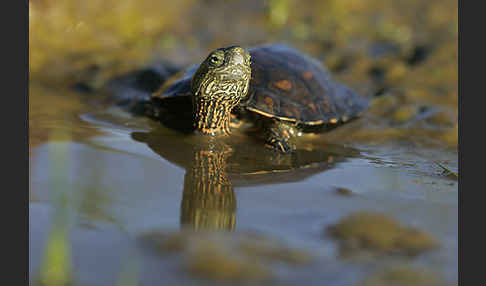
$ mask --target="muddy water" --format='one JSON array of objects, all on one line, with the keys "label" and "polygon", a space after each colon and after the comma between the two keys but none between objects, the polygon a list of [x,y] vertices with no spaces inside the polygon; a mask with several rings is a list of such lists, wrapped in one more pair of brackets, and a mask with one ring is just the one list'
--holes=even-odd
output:
[{"label": "muddy water", "polygon": [[[237,132],[224,140],[210,140],[190,135],[182,135],[146,118],[136,117],[116,107],[105,108],[91,107],[80,102],[79,96],[63,97],[43,97],[44,101],[34,100],[42,94],[34,92],[32,96],[37,109],[31,114],[30,195],[30,273],[33,278],[42,269],[51,232],[61,216],[65,227],[73,280],[80,285],[112,285],[121,279],[128,268],[142,285],[153,285],[156,281],[176,284],[199,285],[204,282],[294,285],[298,282],[316,286],[327,280],[331,285],[356,285],[381,273],[385,269],[396,267],[408,268],[404,280],[425,270],[434,279],[454,284],[457,280],[458,222],[458,182],[445,176],[435,162],[447,162],[448,167],[457,171],[457,152],[416,147],[404,143],[374,144],[329,142],[333,133],[301,142],[302,149],[291,155],[279,155],[266,150],[260,143]],[[421,251],[419,237],[411,247],[418,247],[418,255],[367,247],[356,247],[350,253],[342,251],[341,238],[331,236],[327,229],[349,215],[365,211],[380,214],[429,237],[438,246]],[[360,127],[367,119],[363,118],[345,127],[346,133]],[[63,103],[77,108],[64,113],[57,107]],[[389,230],[378,228],[369,231],[394,236]],[[166,241],[179,241],[176,248]]]}]

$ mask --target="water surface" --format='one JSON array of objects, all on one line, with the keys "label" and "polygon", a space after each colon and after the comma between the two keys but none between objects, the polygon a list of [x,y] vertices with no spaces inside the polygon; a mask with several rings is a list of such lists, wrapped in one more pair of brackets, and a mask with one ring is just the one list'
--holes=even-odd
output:
[{"label": "water surface", "polygon": [[[167,234],[185,229],[223,231],[220,235],[255,233],[284,242],[287,247],[312,254],[315,260],[311,264],[289,265],[282,262],[270,267],[273,278],[270,283],[292,285],[297,281],[319,286],[324,279],[334,285],[353,285],[376,271],[395,264],[415,267],[436,273],[449,282],[457,281],[458,221],[457,181],[443,176],[435,161],[447,162],[452,169],[457,167],[457,153],[445,150],[418,148],[405,144],[374,145],[329,143],[320,138],[302,142],[303,149],[290,156],[280,155],[267,150],[257,141],[253,141],[238,132],[214,146],[194,136],[177,133],[149,119],[134,116],[118,108],[93,108],[81,104],[81,111],[63,116],[56,114],[46,121],[39,115],[35,128],[53,137],[33,138],[30,153],[30,273],[33,277],[40,269],[49,233],[61,215],[65,217],[75,278],[82,285],[110,285],[116,282],[127,263],[136,261],[137,277],[144,286],[163,280],[198,285],[202,281],[185,269],[184,253],[176,255],[155,251],[144,243],[144,236],[153,232]],[[429,234],[441,244],[439,248],[412,258],[398,255],[380,255],[376,257],[346,258],[340,255],[338,242],[326,233],[326,227],[335,224],[343,217],[359,211],[379,212]],[[213,177],[201,175],[206,157],[195,159],[199,154],[216,150],[218,155],[227,152],[213,170]],[[38,112],[52,108],[51,101],[38,105]],[[350,195],[339,194],[335,188],[345,188],[351,191]]]}]

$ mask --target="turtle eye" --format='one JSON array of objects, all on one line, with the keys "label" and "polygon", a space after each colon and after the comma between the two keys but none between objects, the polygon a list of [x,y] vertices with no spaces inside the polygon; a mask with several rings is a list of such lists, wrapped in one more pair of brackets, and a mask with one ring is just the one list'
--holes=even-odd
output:
[{"label": "turtle eye", "polygon": [[209,59],[209,63],[213,66],[217,66],[221,64],[222,60],[222,57],[219,57],[215,55],[212,55]]}]

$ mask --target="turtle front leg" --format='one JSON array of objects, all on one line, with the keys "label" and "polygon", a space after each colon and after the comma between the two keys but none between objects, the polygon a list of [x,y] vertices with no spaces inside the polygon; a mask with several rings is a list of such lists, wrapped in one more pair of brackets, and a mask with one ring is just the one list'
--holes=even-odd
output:
[{"label": "turtle front leg", "polygon": [[264,133],[265,146],[276,151],[283,153],[287,153],[295,150],[295,146],[291,143],[291,139],[297,134],[297,130],[292,126],[277,120],[273,120],[270,122],[264,122]]}]

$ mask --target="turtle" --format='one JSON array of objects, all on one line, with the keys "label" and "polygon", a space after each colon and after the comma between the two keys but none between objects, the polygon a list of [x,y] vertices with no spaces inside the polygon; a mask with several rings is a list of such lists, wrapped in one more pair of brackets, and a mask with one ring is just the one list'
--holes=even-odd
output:
[{"label": "turtle", "polygon": [[166,122],[187,125],[190,130],[200,134],[214,136],[225,136],[246,123],[250,123],[258,130],[257,134],[262,138],[266,146],[274,150],[285,153],[295,150],[294,138],[305,133],[318,133],[329,130],[359,116],[368,106],[368,101],[349,87],[335,80],[319,60],[305,54],[290,46],[280,43],[273,43],[246,49],[236,45],[215,49],[199,64],[194,65],[173,75],[154,91],[144,105],[144,113],[150,117]]}]

